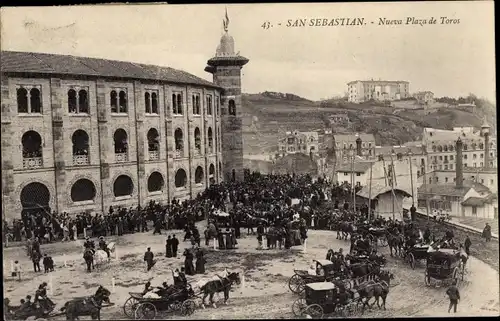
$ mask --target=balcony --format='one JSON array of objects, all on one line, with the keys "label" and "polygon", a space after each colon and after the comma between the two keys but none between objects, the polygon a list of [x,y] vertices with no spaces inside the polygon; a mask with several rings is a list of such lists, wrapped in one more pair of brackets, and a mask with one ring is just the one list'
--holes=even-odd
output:
[{"label": "balcony", "polygon": [[182,158],[184,157],[184,153],[183,150],[175,150],[174,153],[174,158]]},{"label": "balcony", "polygon": [[159,160],[159,151],[149,151],[149,160]]},{"label": "balcony", "polygon": [[128,162],[128,154],[126,153],[115,153],[115,161],[118,162]]},{"label": "balcony", "polygon": [[87,155],[73,155],[73,165],[77,166],[88,165],[90,164],[89,156]]},{"label": "balcony", "polygon": [[43,161],[42,157],[32,157],[30,158],[23,158],[23,168],[25,169],[29,169],[42,168],[43,166]]}]

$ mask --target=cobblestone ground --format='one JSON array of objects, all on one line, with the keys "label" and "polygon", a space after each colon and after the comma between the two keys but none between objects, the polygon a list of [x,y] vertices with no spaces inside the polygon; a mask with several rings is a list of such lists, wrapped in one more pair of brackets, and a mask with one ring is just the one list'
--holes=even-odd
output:
[{"label": "cobblestone ground", "polygon": [[[238,271],[245,274],[244,286],[235,286],[228,305],[221,305],[216,308],[199,309],[187,319],[274,318],[293,318],[291,304],[298,298],[288,290],[287,281],[294,274],[293,269],[307,269],[313,259],[324,259],[328,248],[337,249],[341,247],[348,250],[348,242],[336,240],[334,232],[310,230],[306,253],[301,246],[288,250],[256,250],[257,241],[255,236],[248,236],[239,240],[239,249],[228,251],[215,251],[209,248],[207,255],[206,275],[190,277],[194,280],[210,276],[226,267],[231,271]],[[111,299],[117,306],[104,309],[101,314],[103,319],[125,318],[122,307],[128,296],[128,292],[140,292],[147,280],[152,279],[152,285],[159,285],[165,280],[172,282],[170,269],[182,266],[183,262],[181,258],[164,258],[166,235],[155,236],[151,232],[124,236],[119,239],[109,239],[117,242],[118,259],[113,258],[111,262],[99,272],[86,273],[81,252],[82,242],[77,242],[44,245],[41,251],[52,255],[57,266],[55,272],[51,273],[54,289],[51,297],[59,309],[69,298],[93,294],[99,284],[113,291],[111,278],[115,278],[115,286]],[[448,304],[445,292],[445,287],[435,288],[426,287],[424,283],[424,262],[414,270],[399,259],[389,259],[387,266],[396,276],[395,286],[391,288],[388,298],[386,312],[375,307],[365,312],[364,317],[423,316],[446,316]],[[472,257],[469,262],[466,280],[461,287],[462,298],[457,316],[493,316],[499,313],[498,265],[496,270],[487,264]],[[10,270],[9,261],[17,259],[23,262],[26,272],[21,282],[4,278],[4,295],[16,303],[27,294],[34,294],[36,286],[44,281],[50,282],[49,275],[32,272],[31,265],[22,248],[8,248],[4,253],[4,275],[9,276]],[[159,260],[151,272],[146,272],[142,258],[147,247],[151,247]],[[171,314],[160,314],[157,318],[182,318]],[[180,253],[187,244],[181,242]],[[182,241],[183,233],[175,231]],[[62,266],[66,259],[67,267]]]}]

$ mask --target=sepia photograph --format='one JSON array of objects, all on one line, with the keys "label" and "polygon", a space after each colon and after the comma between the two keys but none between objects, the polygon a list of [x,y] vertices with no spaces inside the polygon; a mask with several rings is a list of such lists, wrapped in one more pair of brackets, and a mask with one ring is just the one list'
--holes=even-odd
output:
[{"label": "sepia photograph", "polygon": [[487,1],[376,2],[212,4],[120,3],[0,8],[1,135],[1,183],[4,320],[297,319],[500,316],[495,39],[494,1]]}]

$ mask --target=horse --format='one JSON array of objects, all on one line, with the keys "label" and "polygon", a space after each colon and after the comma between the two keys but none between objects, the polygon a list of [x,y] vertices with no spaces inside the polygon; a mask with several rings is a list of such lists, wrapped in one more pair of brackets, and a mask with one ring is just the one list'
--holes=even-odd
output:
[{"label": "horse", "polygon": [[[110,257],[108,257],[108,255],[106,251],[100,249],[96,250],[90,249],[85,249],[84,254],[84,259],[87,265],[87,271],[89,272],[91,271],[90,266],[92,269],[101,267],[101,266],[110,261]],[[110,242],[107,246],[109,252],[112,253],[115,251],[115,244],[114,242]]]},{"label": "horse", "polygon": [[390,254],[392,258],[393,254],[393,249],[394,251],[394,255],[400,255],[400,257],[403,253],[404,240],[402,236],[397,231],[395,235],[388,231],[386,236],[388,245],[390,250]]},{"label": "horse", "polygon": [[109,297],[111,293],[110,291],[101,285],[97,290],[93,296],[80,298],[75,298],[71,300],[66,302],[64,306],[60,310],[61,312],[65,312],[66,320],[74,320],[81,316],[91,316],[92,320],[100,320],[100,311],[102,307],[102,303],[105,302],[110,303],[110,299]]},{"label": "horse", "polygon": [[[379,299],[382,298],[382,305],[385,311],[387,306],[385,306],[387,297],[390,287],[390,280],[394,279],[394,275],[388,271],[381,271],[377,278],[377,283],[367,285],[358,291],[359,295],[360,295],[359,302],[363,303],[363,304],[362,309],[363,312],[366,306],[370,308],[376,303],[380,310],[381,308]],[[374,296],[375,300],[371,305],[367,302]],[[363,297],[365,300],[363,302]]]},{"label": "horse", "polygon": [[343,221],[345,222],[340,222],[340,224],[338,226],[337,237],[341,237],[339,239],[347,240],[349,238],[347,237],[352,237],[353,232],[357,231],[353,223],[351,222],[347,222]]},{"label": "horse", "polygon": [[229,299],[229,294],[231,287],[233,283],[240,284],[241,281],[239,273],[231,272],[228,276],[224,278],[220,278],[220,280],[211,280],[199,288],[204,294],[202,301],[202,306],[205,307],[205,299],[209,296],[210,303],[216,308],[213,298],[216,293],[224,292],[224,304],[227,304],[227,300]]},{"label": "horse", "polygon": [[380,273],[380,265],[370,262],[364,262],[362,263],[350,264],[347,268],[349,276],[353,281],[354,285],[359,284],[360,280],[370,280],[376,275]]}]

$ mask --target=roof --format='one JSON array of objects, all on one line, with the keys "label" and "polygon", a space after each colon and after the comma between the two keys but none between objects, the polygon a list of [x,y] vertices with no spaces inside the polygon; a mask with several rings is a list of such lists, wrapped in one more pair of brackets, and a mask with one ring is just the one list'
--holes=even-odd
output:
[{"label": "roof", "polygon": [[[370,198],[370,191],[371,193],[371,198],[372,200],[376,198],[380,195],[390,192],[392,190],[391,186],[386,186],[378,183],[374,183],[371,187],[371,192],[370,190],[370,186],[364,186],[356,195],[366,198]],[[397,193],[401,193],[406,197],[410,197],[411,193],[404,188],[395,186],[397,187],[394,187],[394,192]]]},{"label": "roof", "polygon": [[461,204],[464,206],[482,206],[487,203],[492,203],[492,202],[497,200],[498,198],[497,194],[491,194],[487,196],[482,198],[478,197],[470,197],[463,202]]},{"label": "roof", "polygon": [[357,137],[356,134],[333,134],[335,142],[350,142],[355,143],[358,137],[363,141],[371,142],[375,142],[375,138],[373,134],[359,134]]},{"label": "roof", "polygon": [[457,188],[456,184],[425,184],[418,188],[418,194],[431,194],[436,195],[457,196],[461,197],[465,196],[468,191],[472,188],[478,192],[490,192],[489,188],[482,184],[470,181],[463,181],[463,187]]},{"label": "roof", "polygon": [[376,83],[410,83],[407,81],[402,81],[398,80],[394,81],[382,80],[375,80],[371,79],[373,80],[357,80],[351,81],[347,83],[348,85],[351,84],[359,82],[366,83],[371,83],[369,82]]},{"label": "roof", "polygon": [[352,165],[348,163],[339,165],[336,170],[338,172],[345,172],[352,173],[350,172],[359,173],[364,173],[372,166],[373,162],[355,162],[352,167]]},{"label": "roof", "polygon": [[333,263],[329,260],[321,259],[317,260],[314,260],[318,263],[324,266],[326,265],[330,265]]},{"label": "roof", "polygon": [[406,156],[409,151],[411,151],[413,155],[419,155],[424,153],[423,148],[419,146],[376,146],[375,149],[375,154],[378,155],[389,155],[393,153],[393,152],[396,154],[401,153]]},{"label": "roof", "polygon": [[306,286],[316,291],[322,291],[331,290],[335,289],[335,285],[333,283],[329,282],[317,282],[313,283],[308,283]]},{"label": "roof", "polygon": [[172,82],[179,83],[208,86],[216,88],[221,88],[213,83],[181,70],[166,67],[129,62],[67,55],[52,54],[31,52],[1,51],[0,57],[1,65],[0,63],[2,73],[30,73],[68,75],[80,75],[98,77],[140,79]]}]

